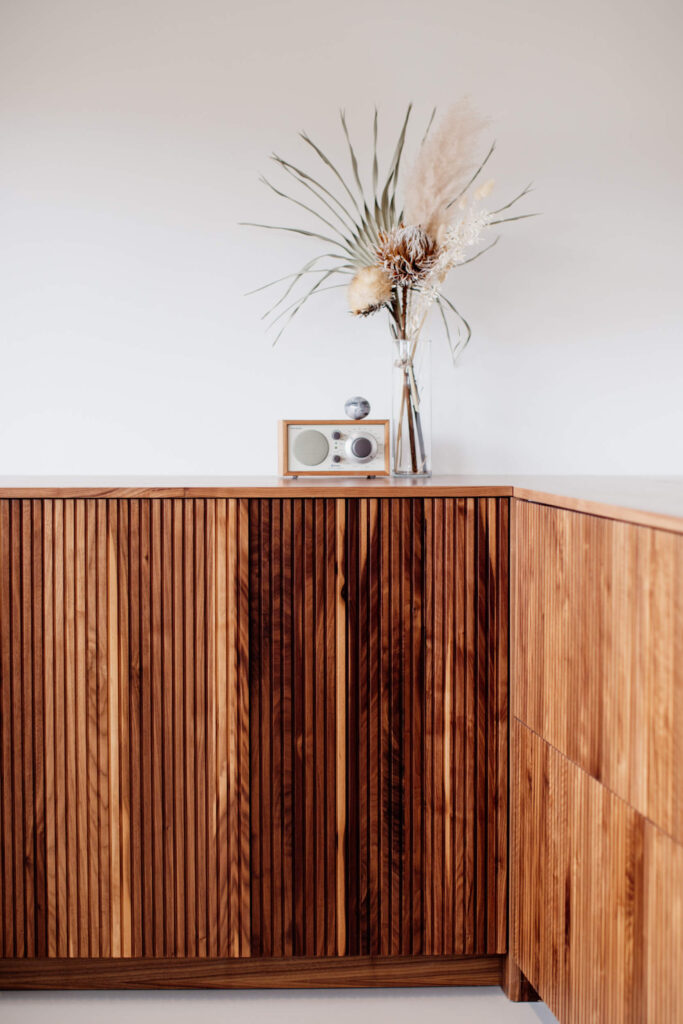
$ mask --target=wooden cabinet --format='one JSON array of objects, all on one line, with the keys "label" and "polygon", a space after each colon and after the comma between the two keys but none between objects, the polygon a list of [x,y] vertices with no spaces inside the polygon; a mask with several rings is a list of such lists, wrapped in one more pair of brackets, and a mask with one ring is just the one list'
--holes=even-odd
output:
[{"label": "wooden cabinet", "polygon": [[563,1024],[673,1022],[683,1017],[683,535],[527,502],[514,501],[513,506],[512,673],[512,951],[513,957]]},{"label": "wooden cabinet", "polygon": [[[303,484],[299,481],[255,487],[0,496],[0,987],[294,987],[500,983],[517,999],[534,986],[564,1024],[674,1022],[683,1017],[683,531],[681,521],[644,512],[630,517],[611,506],[571,510],[547,493],[428,483]],[[510,883],[508,887],[508,767],[510,763]]]},{"label": "wooden cabinet", "polygon": [[236,497],[0,499],[0,669],[2,685],[0,868],[2,918],[0,984],[35,986],[495,983],[507,948],[507,498],[266,498]]}]

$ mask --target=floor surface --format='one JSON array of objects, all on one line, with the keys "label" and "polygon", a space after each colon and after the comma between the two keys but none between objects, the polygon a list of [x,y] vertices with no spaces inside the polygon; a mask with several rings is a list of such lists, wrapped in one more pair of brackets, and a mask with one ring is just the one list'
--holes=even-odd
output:
[{"label": "floor surface", "polygon": [[385,1024],[531,1024],[554,1024],[556,1019],[543,1003],[517,1004],[509,1002],[499,989],[493,988],[346,990],[299,992],[134,992],[20,993],[0,992],[0,1021],[4,1024],[94,1024],[216,1024],[271,1024]]}]

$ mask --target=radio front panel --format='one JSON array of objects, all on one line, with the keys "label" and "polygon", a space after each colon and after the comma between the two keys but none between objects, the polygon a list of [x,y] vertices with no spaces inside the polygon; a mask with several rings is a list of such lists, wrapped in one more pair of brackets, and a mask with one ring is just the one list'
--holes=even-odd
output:
[{"label": "radio front panel", "polygon": [[387,420],[293,421],[281,421],[280,454],[280,473],[286,476],[313,475],[366,476],[389,475],[389,424]]}]

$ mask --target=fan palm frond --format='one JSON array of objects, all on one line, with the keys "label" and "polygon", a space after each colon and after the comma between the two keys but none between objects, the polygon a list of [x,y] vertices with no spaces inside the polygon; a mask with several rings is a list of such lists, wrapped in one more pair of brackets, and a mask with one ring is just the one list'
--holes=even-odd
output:
[{"label": "fan palm frond", "polygon": [[[379,158],[379,115],[375,107],[371,124],[372,155],[367,185],[364,181],[357,150],[353,143],[345,111],[340,109],[339,116],[350,168],[343,172],[322,147],[303,131],[298,136],[322,165],[321,175],[305,169],[274,153],[271,158],[290,181],[287,188],[262,176],[261,181],[275,195],[313,219],[310,227],[244,222],[248,226],[293,234],[325,244],[325,252],[304,263],[299,269],[258,288],[256,292],[280,285],[283,289],[263,316],[272,326],[282,323],[276,341],[309,299],[333,288],[340,288],[366,268],[379,266],[383,245],[403,226],[404,208],[396,198],[413,106],[407,105],[389,163],[382,173]],[[470,201],[470,190],[495,151],[495,141],[479,164],[472,158],[475,139],[486,122],[473,113],[465,99],[448,111],[433,131],[436,107],[432,111],[418,150],[416,164],[408,178],[405,209],[409,219],[405,231],[424,230],[431,246],[429,266],[435,267],[428,288],[420,288],[428,264],[419,279],[399,286],[393,278],[392,299],[375,307],[388,309],[392,334],[422,329],[430,304],[436,301],[454,360],[464,350],[472,334],[469,324],[440,289],[450,269],[472,262],[496,245],[498,237],[465,260],[464,249],[477,246],[482,228],[528,218],[536,214],[505,214],[532,190],[530,185],[495,211],[478,213]],[[493,182],[489,182],[474,195],[475,203],[490,192]],[[429,227],[427,213],[440,228],[438,232]],[[414,325],[408,324],[407,310],[410,303]],[[325,283],[337,277],[344,279],[332,285]],[[411,307],[417,302],[419,316]]]},{"label": "fan palm frond", "polygon": [[[350,159],[351,177],[349,181],[323,149],[305,132],[300,132],[300,138],[315,154],[333,178],[337,187],[327,185],[314,175],[275,153],[272,158],[279,168],[309,194],[307,202],[263,177],[261,182],[280,198],[303,210],[330,231],[330,235],[310,229],[250,222],[244,222],[246,226],[293,233],[324,242],[340,251],[327,254],[327,258],[336,260],[335,266],[317,266],[325,257],[316,257],[302,266],[300,270],[263,286],[257,291],[288,282],[276,302],[263,315],[274,324],[287,314],[286,327],[309,298],[330,288],[321,288],[322,283],[335,275],[350,277],[363,267],[375,264],[381,235],[397,226],[396,195],[399,171],[412,107],[411,103],[404,116],[391,160],[381,186],[378,153],[378,113],[375,108],[372,128],[373,150],[371,174],[372,192],[368,196],[362,181],[359,161],[351,137],[345,112],[340,110],[340,120]],[[319,276],[317,282],[282,311],[282,304],[309,274]]]}]

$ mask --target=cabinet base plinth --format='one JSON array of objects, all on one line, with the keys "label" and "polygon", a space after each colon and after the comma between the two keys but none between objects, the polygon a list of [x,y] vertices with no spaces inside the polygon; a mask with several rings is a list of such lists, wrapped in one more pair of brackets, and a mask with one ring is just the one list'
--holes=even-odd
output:
[{"label": "cabinet base plinth", "polygon": [[491,956],[338,957],[322,958],[295,957],[284,959],[258,958],[207,959],[193,958],[82,958],[0,959],[0,990],[161,989],[203,988],[210,989],[279,989],[459,986],[501,985],[505,957]]},{"label": "cabinet base plinth", "polygon": [[508,999],[517,1002],[539,1001],[539,997],[536,991],[509,954],[504,959],[501,986]]}]

